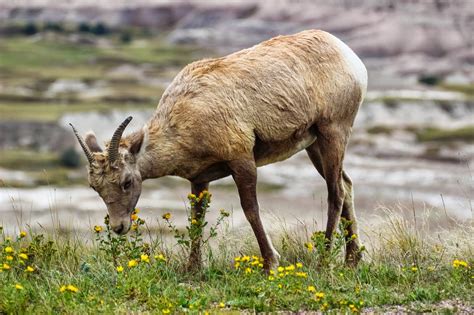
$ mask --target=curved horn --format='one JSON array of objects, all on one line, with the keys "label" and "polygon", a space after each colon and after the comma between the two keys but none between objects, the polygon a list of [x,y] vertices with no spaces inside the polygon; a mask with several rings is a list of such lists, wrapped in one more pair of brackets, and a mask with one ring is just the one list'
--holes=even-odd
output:
[{"label": "curved horn", "polygon": [[118,151],[120,142],[123,132],[132,119],[132,116],[130,116],[125,119],[115,131],[109,144],[108,151],[109,163],[111,164],[117,160],[118,155]]},{"label": "curved horn", "polygon": [[84,151],[85,154],[89,162],[89,164],[91,164],[95,161],[91,152],[80,135],[78,133],[74,126],[70,123],[69,124],[72,128],[75,135],[78,140],[80,145]]}]

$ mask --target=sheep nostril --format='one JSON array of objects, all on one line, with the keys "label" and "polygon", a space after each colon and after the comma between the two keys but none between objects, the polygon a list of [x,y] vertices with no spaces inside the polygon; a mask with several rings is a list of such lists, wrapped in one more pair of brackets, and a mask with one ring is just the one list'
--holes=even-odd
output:
[{"label": "sheep nostril", "polygon": [[121,234],[121,231],[122,233],[124,229],[124,225],[122,224],[119,225],[113,228],[113,231],[117,234]]}]

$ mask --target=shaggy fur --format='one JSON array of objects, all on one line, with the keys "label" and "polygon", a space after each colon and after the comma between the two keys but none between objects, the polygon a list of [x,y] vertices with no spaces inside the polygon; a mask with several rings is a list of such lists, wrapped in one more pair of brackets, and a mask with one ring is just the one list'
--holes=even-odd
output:
[{"label": "shaggy fur", "polygon": [[[364,65],[351,50],[335,37],[323,31],[310,30],[289,36],[279,36],[252,47],[221,58],[197,61],[185,67],[176,77],[164,93],[155,113],[144,128],[122,139],[120,147],[121,158],[113,165],[108,165],[107,151],[98,151],[96,141],[89,136],[87,142],[92,148],[96,162],[91,165],[89,178],[91,186],[97,190],[108,206],[112,225],[118,233],[125,233],[130,227],[128,215],[135,205],[141,190],[141,182],[146,179],[170,175],[176,175],[190,180],[195,193],[207,188],[210,181],[232,174],[237,185],[243,209],[257,237],[267,270],[277,263],[278,256],[264,230],[259,217],[255,188],[256,182],[256,167],[283,160],[304,149],[319,172],[326,180],[328,188],[328,224],[326,232],[328,247],[340,214],[353,222],[349,229],[349,236],[357,232],[352,197],[352,184],[342,165],[345,149],[355,117],[366,90],[367,74]],[[358,251],[359,245],[357,239],[350,242],[347,249],[347,261],[357,263],[360,256]],[[124,189],[124,181],[131,179],[131,189]],[[200,263],[193,258],[189,265]],[[193,247],[194,257],[200,250]],[[199,216],[199,209],[195,209],[194,215]]]}]

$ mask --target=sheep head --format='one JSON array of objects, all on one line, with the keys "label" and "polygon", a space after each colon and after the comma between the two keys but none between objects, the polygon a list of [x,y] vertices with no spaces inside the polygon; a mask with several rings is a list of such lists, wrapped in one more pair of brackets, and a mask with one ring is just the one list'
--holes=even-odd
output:
[{"label": "sheep head", "polygon": [[90,186],[98,193],[105,203],[108,209],[110,226],[116,234],[124,234],[128,232],[131,226],[131,215],[138,201],[142,187],[142,178],[136,162],[143,140],[143,133],[139,132],[126,139],[122,139],[122,133],[133,117],[127,117],[116,130],[113,135],[105,150],[99,146],[95,135],[91,132],[86,135],[85,140],[80,136],[72,124],[70,124],[89,162],[88,169],[88,179]]}]

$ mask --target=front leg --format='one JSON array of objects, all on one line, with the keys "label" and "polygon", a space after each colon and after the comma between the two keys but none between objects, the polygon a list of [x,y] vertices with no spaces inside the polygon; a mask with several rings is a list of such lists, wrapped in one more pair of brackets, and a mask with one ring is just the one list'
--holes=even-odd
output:
[{"label": "front leg", "polygon": [[[188,263],[187,268],[188,271],[193,271],[201,269],[202,265],[202,258],[201,249],[202,235],[192,241]],[[194,219],[200,222],[204,221],[205,213],[201,206],[200,202],[191,207],[191,219]],[[191,182],[191,191],[193,195],[199,196],[201,192],[208,190],[209,183],[199,183]]]},{"label": "front leg", "polygon": [[267,273],[278,265],[279,254],[274,248],[269,237],[266,233],[260,218],[256,190],[257,172],[255,162],[256,161],[248,159],[250,160],[238,160],[229,162],[229,166],[232,172],[232,175],[238,189],[241,203],[244,213],[252,228],[257,239],[264,262],[264,269]]}]

